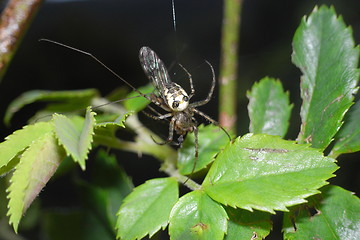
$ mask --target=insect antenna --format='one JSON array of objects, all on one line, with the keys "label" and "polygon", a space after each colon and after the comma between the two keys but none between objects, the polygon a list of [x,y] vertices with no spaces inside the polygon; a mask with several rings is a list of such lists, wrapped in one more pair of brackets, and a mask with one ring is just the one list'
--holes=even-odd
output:
[{"label": "insect antenna", "polygon": [[136,98],[141,97],[149,97],[147,96],[153,93],[146,93],[148,94],[143,94],[131,97],[126,98],[113,101],[109,102],[99,105],[92,107],[92,109],[96,109],[101,107],[109,105],[120,102],[125,101]]},{"label": "insect antenna", "polygon": [[79,53],[86,55],[90,57],[100,64],[100,65],[106,69],[116,77],[122,81],[132,89],[144,98],[149,99],[149,97],[145,94],[140,91],[127,81],[119,75],[113,70],[96,57],[91,53],[89,52],[84,51],[80,49],[67,45],[53,40],[42,38],[43,39],[39,39],[39,41],[49,42],[50,43],[64,47]]}]

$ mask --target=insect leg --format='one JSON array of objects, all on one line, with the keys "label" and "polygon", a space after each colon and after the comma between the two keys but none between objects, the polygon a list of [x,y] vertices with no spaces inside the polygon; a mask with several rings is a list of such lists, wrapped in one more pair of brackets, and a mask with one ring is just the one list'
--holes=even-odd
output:
[{"label": "insect leg", "polygon": [[216,83],[215,74],[214,70],[211,64],[207,61],[205,62],[210,66],[212,73],[212,84],[209,92],[207,97],[204,100],[192,103],[192,104],[189,105],[192,107],[196,107],[204,105],[210,101],[213,94],[213,93],[215,86]]},{"label": "insect leg", "polygon": [[183,65],[179,63],[179,65],[187,74],[189,78],[190,83],[191,93],[190,92],[189,96],[190,100],[194,95],[195,93],[194,84],[193,86],[192,76]]},{"label": "insect leg", "polygon": [[215,120],[210,117],[204,113],[195,108],[193,108],[193,111],[197,114],[201,116],[216,126],[217,126],[223,130],[224,132],[228,137],[231,142],[231,137],[227,131]]}]

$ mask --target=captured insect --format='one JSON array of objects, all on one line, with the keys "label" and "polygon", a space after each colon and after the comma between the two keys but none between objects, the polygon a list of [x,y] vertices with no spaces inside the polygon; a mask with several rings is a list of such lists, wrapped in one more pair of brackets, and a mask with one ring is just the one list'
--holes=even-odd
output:
[{"label": "captured insect", "polygon": [[[150,94],[144,94],[127,81],[120,76],[92,54],[76,48],[48,39],[40,39],[40,41],[46,41],[75,51],[86,55],[92,58],[131,88],[141,96],[147,99],[168,113],[162,114],[150,106],[146,106],[154,113],[151,114],[144,112],[147,116],[157,120],[169,120],[169,131],[167,139],[163,142],[158,142],[153,139],[155,143],[162,145],[171,143],[172,144],[181,146],[187,133],[194,133],[195,141],[195,158],[193,167],[191,174],[194,172],[199,153],[198,134],[198,123],[194,116],[196,114],[201,116],[210,122],[223,130],[231,141],[231,138],[228,132],[215,120],[197,109],[197,107],[207,104],[210,100],[213,94],[216,82],[214,69],[210,63],[206,61],[210,68],[212,73],[212,81],[209,93],[205,99],[190,104],[190,99],[195,95],[195,91],[191,74],[180,64],[178,65],[188,74],[191,92],[189,96],[181,86],[172,81],[164,64],[153,50],[145,46],[140,49],[139,58],[141,65],[145,73],[155,88],[155,92]],[[174,140],[174,132],[179,135],[176,143]]]}]

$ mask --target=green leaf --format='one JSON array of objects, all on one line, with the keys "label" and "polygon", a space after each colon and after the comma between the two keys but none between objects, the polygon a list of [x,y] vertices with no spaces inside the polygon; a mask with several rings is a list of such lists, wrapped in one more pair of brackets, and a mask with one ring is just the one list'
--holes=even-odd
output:
[{"label": "green leaf", "polygon": [[75,162],[78,162],[83,170],[85,170],[85,160],[87,159],[87,155],[91,146],[93,131],[95,124],[94,112],[92,112],[90,106],[86,113],[85,119],[78,117],[68,118],[64,115],[54,114],[53,121],[55,126],[55,130],[56,136],[61,144],[63,145],[68,155],[71,155]]},{"label": "green leaf", "polygon": [[[120,207],[120,205],[124,198],[130,193],[133,188],[133,184],[122,168],[118,165],[117,160],[114,156],[109,156],[107,152],[101,149],[92,160],[91,158],[91,164],[86,168],[87,176],[87,180],[78,179],[76,192],[78,193],[81,207],[79,210],[82,210],[80,222],[76,223],[77,231],[81,233],[81,236],[76,239],[97,240],[109,239],[114,240],[116,237],[115,224],[116,226],[116,214]],[[65,234],[57,232],[63,238],[52,236],[56,239],[72,239],[71,232],[66,231]],[[66,209],[66,213],[72,210]]]},{"label": "green leaf", "polygon": [[[298,206],[291,209],[291,212],[284,215],[284,239],[335,239],[340,240],[349,239],[360,239],[360,217],[360,200],[354,194],[339,187],[330,185],[321,189],[322,193],[319,195],[314,196],[309,199],[309,204]],[[312,214],[310,211],[310,207],[315,209],[316,214]]]},{"label": "green leaf", "polygon": [[[49,208],[44,210],[41,218],[41,224],[40,226],[42,231],[47,237],[47,239],[55,240],[74,239],[88,239],[84,237],[84,228],[79,226],[85,226],[84,221],[88,220],[82,216],[85,214],[77,208],[65,209],[67,210],[56,208]],[[92,226],[89,230],[93,230],[97,226]],[[106,239],[105,237],[101,239]]]},{"label": "green leaf", "polygon": [[265,78],[261,79],[259,83],[254,84],[250,92],[246,93],[249,100],[248,108],[250,120],[250,132],[255,133],[264,133],[284,137],[288,129],[291,110],[293,106],[289,102],[288,92],[284,92],[283,88],[280,81],[266,76]]},{"label": "green leaf", "polygon": [[111,122],[102,122],[95,125],[94,143],[109,147],[116,148],[118,148],[120,144],[121,140],[119,140],[115,134],[118,129],[118,127],[122,127],[125,128],[125,122],[128,116],[132,115],[133,113],[134,112],[130,112],[123,115],[116,117],[118,118]]},{"label": "green leaf", "polygon": [[179,199],[171,212],[169,231],[171,239],[199,240],[203,239],[222,240],[227,230],[227,216],[226,212],[222,206],[214,201],[206,194],[202,191],[196,190],[185,195]]},{"label": "green leaf", "polygon": [[112,102],[112,101],[116,101],[120,99],[125,99],[128,94],[128,87],[124,86],[122,86],[117,88],[116,88],[110,92],[110,93],[106,95],[106,99],[107,99]]},{"label": "green leaf", "polygon": [[86,89],[84,90],[58,91],[34,90],[26,92],[21,95],[17,98],[11,102],[6,111],[4,119],[5,125],[9,125],[10,121],[14,114],[27,104],[33,103],[37,101],[70,101],[75,102],[82,99],[89,99],[89,104],[91,98],[99,94],[96,89]]},{"label": "green leaf", "polygon": [[98,123],[94,126],[97,128],[102,127],[114,126],[118,126],[124,128],[125,128],[125,122],[127,118],[133,114],[133,112],[129,112],[127,113],[117,117],[114,121],[109,121]]},{"label": "green leaf", "polygon": [[[130,99],[125,101],[124,104],[125,108],[129,111],[139,112],[140,111],[144,109],[150,102],[150,101],[145,98],[141,96],[136,92],[134,91],[127,95],[127,98],[132,98]],[[150,93],[154,91],[154,86],[150,84],[142,87],[138,88],[139,91],[145,94]]]},{"label": "green leaf", "polygon": [[121,143],[122,143],[120,139],[117,138],[115,134],[119,126],[111,124],[107,124],[106,127],[96,127],[94,131],[94,140],[93,138],[94,144],[95,144],[104,146],[112,148],[118,148]]},{"label": "green leaf", "polygon": [[343,116],[352,104],[353,96],[357,90],[357,84],[359,76],[359,70],[357,69],[359,56],[359,48],[354,46],[351,29],[346,27],[341,17],[337,17],[333,7],[330,8],[323,6],[319,8],[316,7],[308,18],[304,18],[296,32],[293,41],[293,49],[292,60],[295,65],[300,68],[303,74],[301,82],[301,95],[303,102],[301,109],[301,115],[302,121],[301,130],[298,138],[299,142],[306,142],[311,143],[314,148],[325,149],[329,144],[336,133],[342,124]]},{"label": "green leaf", "polygon": [[265,237],[269,235],[270,231],[272,228],[272,223],[270,219],[271,214],[267,213],[258,211],[251,212],[239,209],[235,209],[233,208],[227,207],[226,210],[229,217],[227,234],[224,239],[227,240],[250,239],[265,239]]},{"label": "green leaf", "polygon": [[19,154],[12,158],[7,164],[0,168],[0,176],[2,177],[4,176],[15,168],[15,166],[19,163],[20,159],[19,157],[20,157],[22,152],[19,152]]},{"label": "green leaf", "polygon": [[175,178],[160,178],[150,180],[143,184],[135,188],[133,192],[124,199],[124,202],[118,213],[118,218],[116,226],[117,230],[117,237],[123,240],[141,239],[148,234],[150,237],[157,232],[160,228],[164,229],[167,225],[169,220],[170,212],[178,199],[179,195],[177,182]]},{"label": "green leaf", "polygon": [[256,209],[272,213],[276,210],[287,211],[286,206],[291,206],[305,202],[304,198],[318,193],[317,189],[327,184],[326,180],[333,176],[333,172],[338,168],[333,159],[328,157],[324,157],[320,150],[310,148],[307,144],[297,144],[292,141],[281,140],[280,137],[262,134],[257,135],[247,134],[241,138],[237,138],[235,142],[226,146],[225,150],[220,153],[211,167],[203,183],[204,190],[215,200],[223,204],[245,209],[249,210]]},{"label": "green leaf", "polygon": [[[86,214],[96,218],[97,225],[105,230],[114,236],[112,239],[114,239],[116,235],[114,227],[116,223],[112,221],[116,215],[116,211],[111,217],[109,214],[112,209],[107,209],[112,207],[109,200],[111,199],[108,193],[108,189],[104,189],[100,187],[91,185],[91,184],[84,182],[79,182],[77,192],[81,197],[82,202],[80,203],[84,206],[84,210],[88,213]],[[89,223],[88,219],[86,219],[86,223]],[[120,205],[121,201],[116,202]],[[119,209],[119,205],[117,208],[117,210]],[[88,237],[83,239],[89,239]],[[103,238],[96,238],[101,239]],[[91,229],[88,230],[91,231]],[[91,239],[97,239],[93,238]]]},{"label": "green leaf", "polygon": [[116,237],[113,229],[110,229],[101,222],[99,218],[92,212],[88,208],[74,207],[67,208],[61,207],[63,208],[47,208],[43,213],[41,219],[41,231],[46,238],[46,239],[57,240],[71,239],[82,240],[114,240]]},{"label": "green leaf", "polygon": [[81,196],[85,206],[88,206],[87,209],[91,209],[94,214],[99,218],[103,225],[107,225],[107,227],[113,231],[116,223],[116,214],[120,207],[120,205],[123,200],[131,191],[134,187],[130,179],[122,168],[118,165],[117,160],[114,156],[109,156],[104,150],[100,150],[92,161],[91,167],[87,169],[90,181],[89,182],[79,181],[79,185],[81,190]]},{"label": "green leaf", "polygon": [[55,172],[57,168],[64,156],[62,149],[60,149],[55,138],[54,138],[53,133],[47,133],[42,137],[33,142],[29,147],[22,155],[21,159],[10,181],[11,184],[7,191],[9,192],[8,196],[9,200],[8,209],[9,207],[8,214],[10,217],[9,223],[14,225],[13,226],[16,233],[19,222],[22,216],[31,203]]},{"label": "green leaf", "polygon": [[74,116],[77,115],[82,115],[84,114],[86,109],[91,103],[92,102],[88,99],[76,99],[76,100],[61,102],[63,103],[47,103],[46,107],[45,107],[38,111],[32,117],[28,119],[28,123],[32,123],[42,121],[49,121],[52,119],[52,115],[55,113],[66,115],[68,117]]},{"label": "green leaf", "polygon": [[[230,141],[227,136],[220,128],[213,125],[209,125],[205,126],[201,125],[199,127],[199,137],[198,135],[199,143],[199,156],[196,163],[196,167],[194,172],[198,171],[205,167],[214,160],[214,158],[219,151]],[[190,174],[193,169],[195,158],[195,149],[194,134],[188,134],[184,142],[182,147],[178,152],[178,160],[177,165],[179,170],[181,174]]]},{"label": "green leaf", "polygon": [[53,126],[49,123],[40,122],[35,124],[25,126],[21,129],[16,131],[12,134],[6,137],[4,142],[0,143],[0,162],[1,174],[7,173],[6,172],[11,169],[6,168],[7,164],[20,152],[30,145],[32,142],[46,134],[53,131]]},{"label": "green leaf", "polygon": [[360,116],[360,99],[350,110],[345,117],[345,122],[344,124],[336,136],[336,141],[334,146],[330,155],[334,155],[337,156],[344,153],[350,153],[360,151],[360,126],[359,122]]}]

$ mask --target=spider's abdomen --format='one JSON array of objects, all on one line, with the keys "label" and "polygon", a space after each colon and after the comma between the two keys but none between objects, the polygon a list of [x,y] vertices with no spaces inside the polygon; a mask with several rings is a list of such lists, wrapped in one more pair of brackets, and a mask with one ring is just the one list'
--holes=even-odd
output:
[{"label": "spider's abdomen", "polygon": [[168,106],[174,111],[183,111],[188,107],[189,103],[189,98],[187,94],[184,89],[177,84],[172,82],[171,84],[167,84],[165,87],[164,95],[166,99],[165,99]]}]

